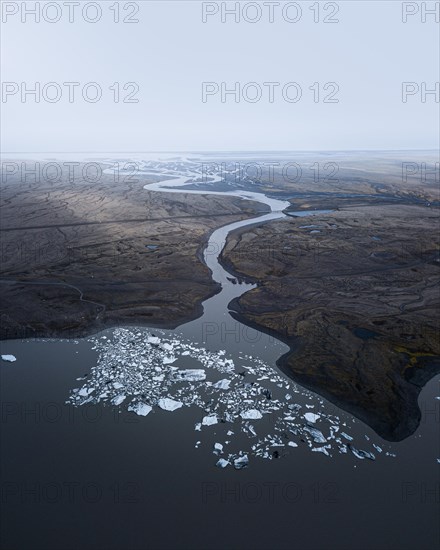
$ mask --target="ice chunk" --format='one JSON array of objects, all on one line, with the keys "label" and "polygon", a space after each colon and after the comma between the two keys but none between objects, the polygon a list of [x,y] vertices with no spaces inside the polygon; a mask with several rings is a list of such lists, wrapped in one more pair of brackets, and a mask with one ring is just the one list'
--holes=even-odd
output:
[{"label": "ice chunk", "polygon": [[234,460],[234,468],[238,470],[244,468],[248,466],[249,462],[248,456],[246,455],[243,456],[238,458]]},{"label": "ice chunk", "polygon": [[215,451],[220,452],[224,451],[223,450],[223,445],[219,443],[215,443],[214,446]]},{"label": "ice chunk", "polygon": [[201,431],[201,423],[196,423],[195,426],[195,431]]},{"label": "ice chunk", "polygon": [[176,357],[172,356],[165,356],[162,361],[163,364],[170,364],[174,363],[177,359]]},{"label": "ice chunk", "polygon": [[332,447],[329,445],[325,446],[312,448],[312,452],[320,452],[326,455],[327,456],[329,456],[327,449]]},{"label": "ice chunk", "polygon": [[120,389],[124,387],[123,384],[122,384],[119,382],[115,382],[114,384],[113,382],[113,387],[116,389]]},{"label": "ice chunk", "polygon": [[341,436],[342,436],[349,441],[352,441],[353,439],[353,438],[344,432],[341,432]]},{"label": "ice chunk", "polygon": [[155,344],[156,345],[160,343],[160,338],[154,336],[150,336],[147,338],[147,342],[151,344]]},{"label": "ice chunk", "polygon": [[94,388],[81,388],[79,392],[78,391],[78,395],[83,396],[81,397],[86,397],[91,394],[94,390]]},{"label": "ice chunk", "polygon": [[162,409],[168,411],[174,411],[178,409],[183,406],[183,403],[179,401],[171,399],[172,398],[160,398],[158,402],[158,406]]},{"label": "ice chunk", "polygon": [[230,385],[231,381],[227,379],[223,379],[213,384],[213,387],[217,389],[228,390]]},{"label": "ice chunk", "polygon": [[306,431],[312,436],[313,440],[317,443],[326,443],[326,439],[320,430],[310,426],[305,426],[304,429]]},{"label": "ice chunk", "polygon": [[202,425],[209,426],[209,425],[213,425],[218,423],[218,419],[216,414],[206,415],[202,420]]},{"label": "ice chunk", "polygon": [[240,413],[241,418],[245,420],[250,420],[250,419],[254,420],[261,419],[262,417],[262,413],[256,409],[251,409]]},{"label": "ice chunk", "polygon": [[145,416],[149,414],[151,412],[152,408],[151,406],[144,403],[138,402],[139,403],[129,405],[128,407],[128,411],[132,411],[141,416]]},{"label": "ice chunk", "polygon": [[112,399],[112,403],[115,405],[120,405],[126,398],[127,397],[123,394],[119,394]]},{"label": "ice chunk", "polygon": [[217,461],[216,465],[217,467],[224,468],[230,464],[230,462],[222,458],[221,458]]},{"label": "ice chunk", "polygon": [[382,452],[382,448],[377,445],[373,443],[373,447],[380,453]]},{"label": "ice chunk", "polygon": [[9,362],[14,362],[16,361],[16,357],[13,355],[7,354],[5,355],[1,355],[1,359],[4,361]]},{"label": "ice chunk", "polygon": [[174,373],[173,377],[177,380],[196,381],[201,381],[206,379],[206,374],[204,369],[183,369],[185,370],[180,370]]},{"label": "ice chunk", "polygon": [[298,447],[298,446],[295,442],[291,441],[289,441],[288,444],[288,446],[293,447]]},{"label": "ice chunk", "polygon": [[360,459],[364,459],[366,458],[371,460],[375,460],[375,456],[371,453],[363,450],[359,450],[354,447],[350,444],[349,447],[352,452],[356,457]]},{"label": "ice chunk", "polygon": [[302,416],[309,422],[315,423],[320,417],[320,415],[319,414],[311,413],[306,413]]}]

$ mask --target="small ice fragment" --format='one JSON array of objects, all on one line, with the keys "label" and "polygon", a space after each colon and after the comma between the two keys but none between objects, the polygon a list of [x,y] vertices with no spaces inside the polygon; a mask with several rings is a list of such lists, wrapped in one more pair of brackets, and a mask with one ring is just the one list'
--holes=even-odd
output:
[{"label": "small ice fragment", "polygon": [[115,405],[120,405],[126,398],[127,397],[123,394],[120,394],[118,395],[112,399],[112,403]]},{"label": "small ice fragment", "polygon": [[201,423],[196,423],[195,426],[195,431],[201,431]]},{"label": "small ice fragment", "polygon": [[320,430],[310,426],[305,426],[304,429],[306,431],[311,435],[315,443],[325,443],[326,439]]},{"label": "small ice fragment", "polygon": [[163,364],[170,364],[174,363],[177,359],[176,357],[172,356],[165,356],[162,361]]},{"label": "small ice fragment", "polygon": [[147,338],[147,342],[151,344],[156,344],[156,345],[160,343],[160,338],[154,336],[150,336]]},{"label": "small ice fragment", "polygon": [[261,412],[256,409],[251,409],[240,413],[241,418],[245,420],[251,420],[249,419],[255,420],[263,418]]},{"label": "small ice fragment", "polygon": [[298,447],[298,446],[295,442],[291,441],[289,441],[288,444],[288,446],[293,447]]},{"label": "small ice fragment", "polygon": [[214,446],[215,451],[220,452],[224,451],[223,450],[223,445],[219,443],[215,443]]},{"label": "small ice fragment", "polygon": [[327,448],[331,448],[331,446],[329,445],[326,446],[311,448],[312,452],[320,452],[326,455],[327,456],[329,456],[329,454],[327,450]]},{"label": "small ice fragment", "polygon": [[229,388],[231,381],[227,379],[223,379],[213,384],[213,388],[225,390],[229,389]]},{"label": "small ice fragment", "polygon": [[4,361],[9,362],[14,362],[16,361],[16,357],[13,355],[7,354],[5,355],[1,355],[1,359]]},{"label": "small ice fragment", "polygon": [[373,447],[380,453],[382,452],[382,448],[377,445],[373,443]]},{"label": "small ice fragment", "polygon": [[244,468],[248,466],[249,462],[248,456],[246,455],[243,456],[238,458],[234,460],[234,468],[238,470]]},{"label": "small ice fragment", "polygon": [[146,404],[139,402],[138,403],[129,405],[128,410],[128,411],[132,411],[136,413],[137,415],[144,416],[148,415],[151,411],[152,407]]},{"label": "small ice fragment", "polygon": [[349,441],[352,441],[353,439],[353,438],[344,432],[341,432],[341,436],[342,436]]},{"label": "small ice fragment", "polygon": [[183,369],[185,370],[180,370],[174,373],[175,380],[197,381],[201,381],[206,379],[206,374],[204,369]]},{"label": "small ice fragment", "polygon": [[174,411],[178,409],[183,406],[183,403],[179,401],[174,400],[170,398],[160,398],[158,402],[158,406],[162,409],[168,411]]},{"label": "small ice fragment", "polygon": [[371,460],[375,460],[375,456],[371,453],[363,450],[359,450],[354,447],[350,445],[349,446],[349,447],[352,452],[356,457],[360,459],[364,459],[367,458]]},{"label": "small ice fragment", "polygon": [[86,397],[91,394],[94,390],[94,388],[81,388],[79,392],[78,391],[78,395],[83,396],[81,397]]},{"label": "small ice fragment", "polygon": [[114,390],[115,389],[120,389],[124,387],[120,382],[117,382],[113,383]]},{"label": "small ice fragment", "polygon": [[216,414],[206,415],[202,420],[202,425],[207,425],[205,426],[213,425],[218,423],[218,419]]},{"label": "small ice fragment", "polygon": [[230,462],[222,458],[221,458],[217,461],[216,465],[217,467],[224,468],[230,464]]},{"label": "small ice fragment", "polygon": [[228,430],[227,435],[230,436],[234,434],[234,432],[230,430]]},{"label": "small ice fragment", "polygon": [[302,416],[309,422],[315,423],[320,417],[320,415],[319,414],[311,413],[306,413]]}]

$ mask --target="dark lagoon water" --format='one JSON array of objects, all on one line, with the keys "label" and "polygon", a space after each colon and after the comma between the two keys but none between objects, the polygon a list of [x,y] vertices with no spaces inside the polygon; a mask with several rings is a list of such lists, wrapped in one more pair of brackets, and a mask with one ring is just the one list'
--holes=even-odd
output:
[{"label": "dark lagoon water", "polygon": [[[272,337],[235,321],[228,312],[228,302],[253,287],[248,284],[233,284],[217,259],[228,231],[253,222],[248,220],[214,231],[205,251],[205,260],[223,291],[205,302],[203,317],[171,331],[122,326],[88,338],[75,340],[13,340],[0,343],[1,354],[14,354],[16,362],[0,361],[1,433],[1,547],[7,549],[245,549],[430,549],[439,546],[439,521],[439,377],[433,378],[418,396],[423,418],[416,433],[400,443],[385,442],[367,426],[315,394],[296,385],[274,365],[288,347]],[[272,211],[259,220],[282,218],[283,201],[264,198]],[[191,176],[187,174],[171,186],[181,185]],[[243,196],[258,200],[257,194],[243,192]]]}]

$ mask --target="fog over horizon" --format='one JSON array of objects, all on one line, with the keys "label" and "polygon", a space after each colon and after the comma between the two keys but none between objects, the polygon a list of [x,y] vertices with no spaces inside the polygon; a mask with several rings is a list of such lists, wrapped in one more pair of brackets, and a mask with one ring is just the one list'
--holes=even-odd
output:
[{"label": "fog over horizon", "polygon": [[[439,80],[439,51],[431,47],[440,34],[432,15],[422,24],[420,14],[408,15],[406,23],[402,22],[402,2],[339,1],[337,13],[311,10],[312,2],[300,2],[302,13],[286,12],[295,24],[283,18],[280,11],[285,2],[273,3],[273,23],[265,10],[255,23],[246,22],[258,12],[239,13],[237,23],[234,15],[225,15],[222,23],[221,3],[204,2],[139,2],[138,24],[115,23],[108,3],[102,2],[102,15],[97,23],[89,23],[79,16],[70,24],[65,10],[56,23],[35,22],[30,15],[23,24],[20,13],[9,15],[2,24],[2,81],[9,84],[9,95],[2,94],[2,152],[54,152],[115,153],[124,152],[297,151],[436,150],[439,146],[438,126],[439,104],[432,91]],[[49,83],[57,84],[44,90],[50,99],[61,89],[62,94],[57,102],[46,101],[41,95],[37,103],[31,93],[20,95],[38,82],[41,90]],[[98,102],[86,102],[82,96],[85,84],[97,82],[103,95]],[[409,82],[407,89],[406,102],[402,101],[402,85]],[[324,17],[340,22],[323,23]],[[69,89],[64,83],[80,83]],[[139,102],[123,103],[127,97]],[[237,95],[226,93],[235,87]],[[69,103],[69,90],[75,95]]]}]

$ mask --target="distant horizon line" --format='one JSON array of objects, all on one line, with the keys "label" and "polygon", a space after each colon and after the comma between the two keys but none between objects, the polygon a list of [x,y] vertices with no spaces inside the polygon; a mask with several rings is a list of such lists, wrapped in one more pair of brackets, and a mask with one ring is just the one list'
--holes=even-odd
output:
[{"label": "distant horizon line", "polygon": [[395,152],[418,151],[433,151],[440,152],[440,148],[408,148],[404,149],[272,149],[233,149],[228,150],[218,149],[200,150],[196,149],[192,150],[188,149],[180,150],[133,150],[129,151],[125,150],[101,151],[37,151],[0,151],[0,155],[15,154],[131,154],[154,153],[158,154],[163,153],[197,153],[201,154],[214,153],[285,153],[332,152]]}]

